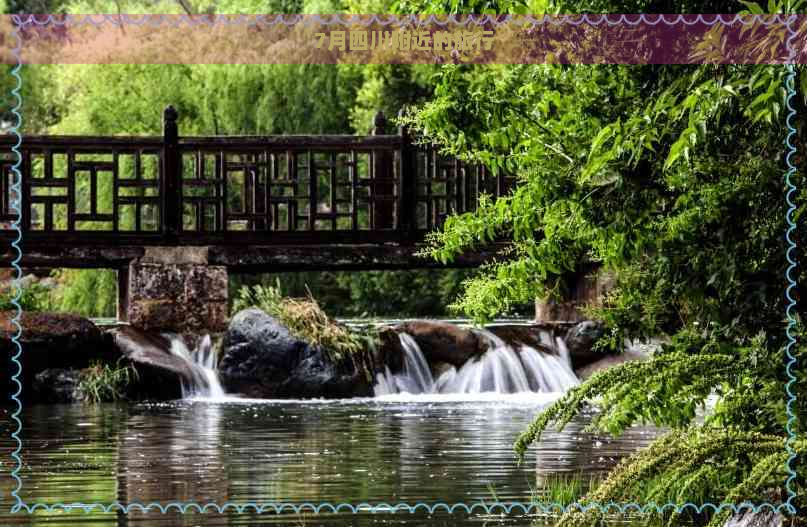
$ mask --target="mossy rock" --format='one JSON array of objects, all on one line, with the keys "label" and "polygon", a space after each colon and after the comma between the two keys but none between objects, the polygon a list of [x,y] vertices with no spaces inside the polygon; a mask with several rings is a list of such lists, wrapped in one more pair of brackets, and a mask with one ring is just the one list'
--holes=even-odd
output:
[{"label": "mossy rock", "polygon": [[[113,362],[117,356],[112,344],[111,338],[88,319],[74,314],[45,312],[30,312],[21,314],[19,321],[22,330],[18,339],[22,349],[19,358],[21,369],[18,379],[23,387],[19,398],[26,402],[36,402],[33,384],[36,375],[47,369],[70,369],[79,370],[87,367],[94,362]],[[17,347],[12,340],[18,330],[12,320],[15,313],[3,310],[0,314],[0,348],[7,358],[7,362],[0,369],[0,383],[5,393],[4,400],[10,400],[10,394],[17,391],[17,387],[11,378],[18,368],[10,358],[17,353]]]}]

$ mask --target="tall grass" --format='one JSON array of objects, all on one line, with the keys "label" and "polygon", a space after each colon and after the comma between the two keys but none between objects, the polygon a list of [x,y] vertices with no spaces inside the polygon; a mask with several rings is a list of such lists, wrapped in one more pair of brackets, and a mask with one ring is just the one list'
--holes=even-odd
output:
[{"label": "tall grass", "polygon": [[566,473],[560,472],[546,475],[542,479],[541,485],[533,490],[534,500],[543,504],[559,504],[565,507],[572,503],[578,502],[589,490],[595,488],[599,482],[599,478],[595,476],[590,476],[586,480],[581,472]]},{"label": "tall grass", "polygon": [[126,391],[128,387],[137,377],[137,371],[131,366],[112,366],[96,362],[81,371],[77,388],[77,398],[83,402],[94,404],[105,402],[112,402],[126,399]]}]

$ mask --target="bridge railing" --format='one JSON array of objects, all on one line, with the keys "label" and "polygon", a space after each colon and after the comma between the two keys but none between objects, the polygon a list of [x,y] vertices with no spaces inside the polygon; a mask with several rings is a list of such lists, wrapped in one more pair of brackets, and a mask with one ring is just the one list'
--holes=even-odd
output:
[{"label": "bridge railing", "polygon": [[[371,136],[313,135],[184,137],[179,135],[176,112],[170,106],[165,110],[163,137],[24,136],[21,145],[21,226],[26,240],[57,245],[80,244],[291,244],[351,242],[373,243],[418,241],[425,232],[440,227],[449,214],[474,210],[481,192],[497,196],[507,191],[512,181],[502,176],[494,177],[483,166],[471,165],[440,155],[435,149],[415,144],[403,128],[396,134],[385,134],[385,116],[377,113]],[[0,138],[0,230],[9,233],[16,215],[12,207],[15,155],[11,149],[17,140],[11,136]]]}]

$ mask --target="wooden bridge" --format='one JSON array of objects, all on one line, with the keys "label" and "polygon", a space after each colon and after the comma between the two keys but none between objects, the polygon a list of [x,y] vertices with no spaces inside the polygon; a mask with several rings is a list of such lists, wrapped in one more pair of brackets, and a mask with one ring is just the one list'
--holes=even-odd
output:
[{"label": "wooden bridge", "polygon": [[[473,210],[482,192],[498,197],[512,182],[504,176],[493,177],[483,166],[474,166],[439,155],[434,148],[417,146],[402,128],[395,134],[386,134],[386,118],[377,113],[371,135],[184,137],[178,135],[177,112],[169,106],[164,112],[163,137],[24,136],[21,145],[21,217],[23,265],[71,267],[118,267],[143,253],[144,247],[206,247],[211,262],[244,272],[266,272],[284,269],[366,269],[435,266],[434,262],[413,256],[425,233],[441,226],[447,215]],[[11,207],[15,137],[0,137],[0,233],[7,241],[17,237],[10,224],[18,217]],[[458,260],[457,265],[474,265],[487,256],[484,252]],[[8,265],[15,255],[5,243],[0,265]]]},{"label": "wooden bridge", "polygon": [[[494,176],[484,167],[441,156],[434,147],[420,145],[402,128],[388,135],[386,119],[378,113],[370,136],[316,135],[180,137],[175,109],[164,109],[162,137],[24,136],[20,145],[20,215],[22,267],[112,268],[119,270],[119,317],[136,320],[142,325],[172,317],[177,302],[222,304],[216,289],[222,289],[226,319],[226,272],[269,272],[291,270],[415,268],[438,265],[415,254],[426,233],[440,227],[448,215],[474,210],[481,194],[503,195],[513,182],[502,175]],[[0,266],[9,266],[17,255],[9,243],[18,236],[12,225],[19,217],[12,204],[16,137],[0,137],[0,235],[3,239]],[[482,249],[453,263],[457,266],[476,266],[491,255]],[[218,325],[197,321],[188,327],[217,329]],[[201,284],[195,293],[188,284],[195,280]]]}]

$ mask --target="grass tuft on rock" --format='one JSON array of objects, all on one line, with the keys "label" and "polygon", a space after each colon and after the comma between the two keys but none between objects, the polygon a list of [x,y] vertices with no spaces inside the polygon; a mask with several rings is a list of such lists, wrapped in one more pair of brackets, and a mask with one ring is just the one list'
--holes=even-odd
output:
[{"label": "grass tuft on rock", "polygon": [[76,395],[79,400],[86,403],[95,404],[105,402],[114,402],[126,399],[126,391],[130,384],[137,379],[137,372],[132,366],[113,366],[96,362],[80,372],[79,382],[76,388]]},{"label": "grass tuft on rock", "polygon": [[329,318],[310,293],[306,298],[288,298],[281,295],[279,287],[257,286],[241,288],[232,306],[235,311],[256,307],[276,318],[296,336],[324,349],[334,362],[340,362],[353,357],[367,349],[372,339],[364,335],[352,331]]}]

